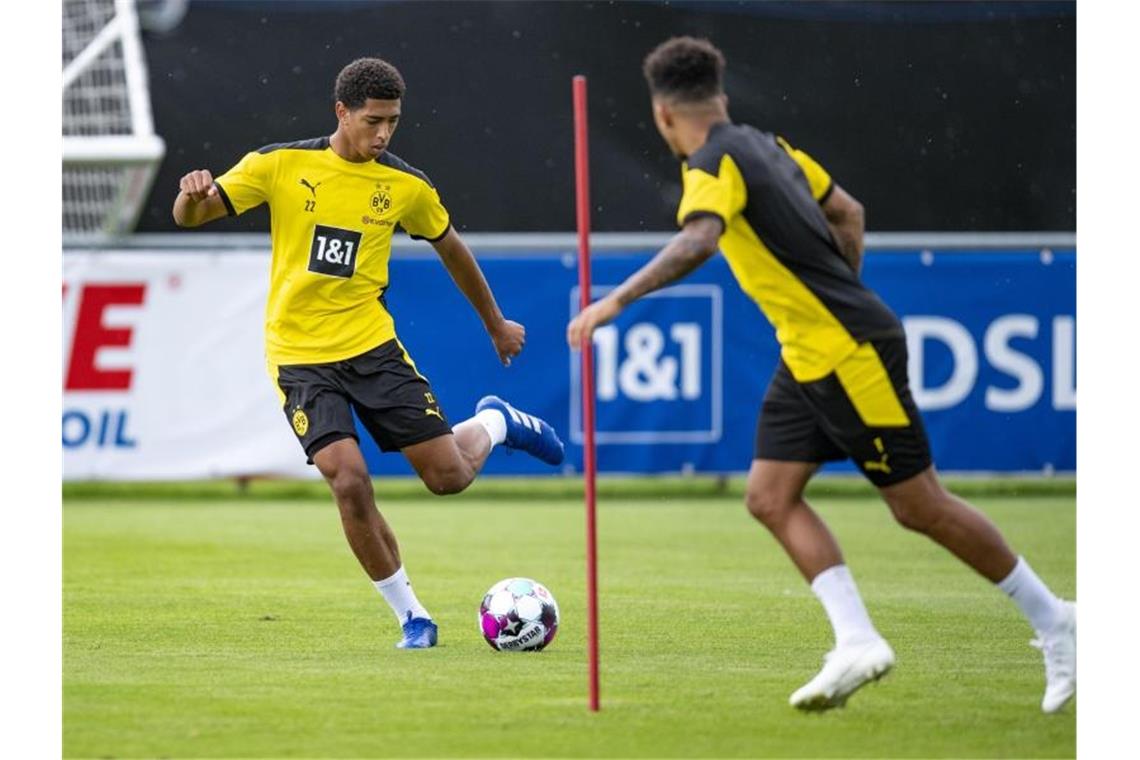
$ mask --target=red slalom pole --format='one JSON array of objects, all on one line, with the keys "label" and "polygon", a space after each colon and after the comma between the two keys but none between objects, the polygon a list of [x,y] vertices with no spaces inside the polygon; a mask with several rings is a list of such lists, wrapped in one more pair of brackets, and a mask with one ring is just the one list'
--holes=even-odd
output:
[{"label": "red slalom pole", "polygon": [[[596,711],[600,710],[597,596],[596,513],[595,388],[591,337],[584,337],[581,344],[582,416],[584,439],[583,460],[584,464],[587,562],[587,633],[589,680],[589,710]],[[585,76],[577,75],[572,79],[574,119],[576,200],[576,214],[578,238],[580,309],[584,309],[591,303],[591,286],[589,242],[590,220],[589,177],[587,131],[587,84]]]}]

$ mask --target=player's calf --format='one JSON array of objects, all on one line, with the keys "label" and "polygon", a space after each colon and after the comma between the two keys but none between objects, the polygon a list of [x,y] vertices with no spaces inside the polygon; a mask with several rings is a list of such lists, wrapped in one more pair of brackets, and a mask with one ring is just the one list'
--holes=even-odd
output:
[{"label": "player's calf", "polygon": [[458,493],[467,488],[477,475],[478,469],[464,455],[457,444],[455,435],[442,435],[406,447],[401,450],[426,487],[435,495],[446,495]]}]

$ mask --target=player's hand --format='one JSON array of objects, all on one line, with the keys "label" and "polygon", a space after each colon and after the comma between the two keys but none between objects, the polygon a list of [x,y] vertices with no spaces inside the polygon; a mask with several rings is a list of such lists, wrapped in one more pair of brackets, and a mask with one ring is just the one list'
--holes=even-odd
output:
[{"label": "player's hand", "polygon": [[570,347],[575,350],[580,350],[583,340],[590,340],[595,329],[610,322],[620,314],[622,307],[615,298],[605,297],[588,306],[570,321],[567,328],[567,340]]},{"label": "player's hand", "polygon": [[520,353],[525,343],[525,328],[522,324],[509,320],[504,320],[489,333],[494,344],[496,352],[504,366],[510,366],[511,359]]},{"label": "player's hand", "polygon": [[185,193],[195,202],[199,202],[210,196],[214,196],[218,194],[212,175],[208,170],[194,170],[183,176],[180,181],[180,190]]}]

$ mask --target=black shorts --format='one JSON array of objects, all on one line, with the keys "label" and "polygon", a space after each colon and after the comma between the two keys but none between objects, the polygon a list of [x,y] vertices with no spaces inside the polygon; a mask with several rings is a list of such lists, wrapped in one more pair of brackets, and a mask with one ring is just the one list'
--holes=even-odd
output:
[{"label": "black shorts", "polygon": [[395,338],[369,351],[345,360],[322,364],[282,365],[277,367],[276,382],[285,399],[284,413],[312,465],[313,454],[330,443],[348,437],[358,440],[352,413],[353,409],[382,451],[395,451],[451,432],[451,428],[426,378],[420,375],[403,347]]},{"label": "black shorts", "polygon": [[906,342],[902,337],[866,342],[824,379],[799,384],[781,360],[764,398],[757,426],[755,456],[760,459],[819,463],[850,458],[874,485],[881,487],[904,481],[930,467],[932,459],[926,432],[908,386]]}]

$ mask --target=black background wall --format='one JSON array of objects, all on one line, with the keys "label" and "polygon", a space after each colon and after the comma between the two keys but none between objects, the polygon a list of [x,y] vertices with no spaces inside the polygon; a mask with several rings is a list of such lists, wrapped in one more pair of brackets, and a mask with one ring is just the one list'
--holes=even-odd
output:
[{"label": "black background wall", "polygon": [[[170,209],[180,175],[196,167],[222,173],[247,151],[265,144],[332,133],[332,83],[341,66],[358,56],[379,55],[400,67],[409,89],[392,151],[432,176],[460,231],[565,231],[573,229],[571,77],[579,72],[589,77],[594,220],[597,231],[669,230],[680,191],[678,167],[654,129],[640,63],[660,40],[679,33],[707,36],[726,53],[731,117],[783,135],[814,156],[867,207],[869,230],[1074,230],[1076,184],[1076,15],[1074,3],[370,2],[263,2],[195,0],[181,25],[170,33],[144,38],[157,129],[168,149],[138,230],[171,231]],[[212,225],[211,231],[268,229],[268,214],[263,210]]]}]

